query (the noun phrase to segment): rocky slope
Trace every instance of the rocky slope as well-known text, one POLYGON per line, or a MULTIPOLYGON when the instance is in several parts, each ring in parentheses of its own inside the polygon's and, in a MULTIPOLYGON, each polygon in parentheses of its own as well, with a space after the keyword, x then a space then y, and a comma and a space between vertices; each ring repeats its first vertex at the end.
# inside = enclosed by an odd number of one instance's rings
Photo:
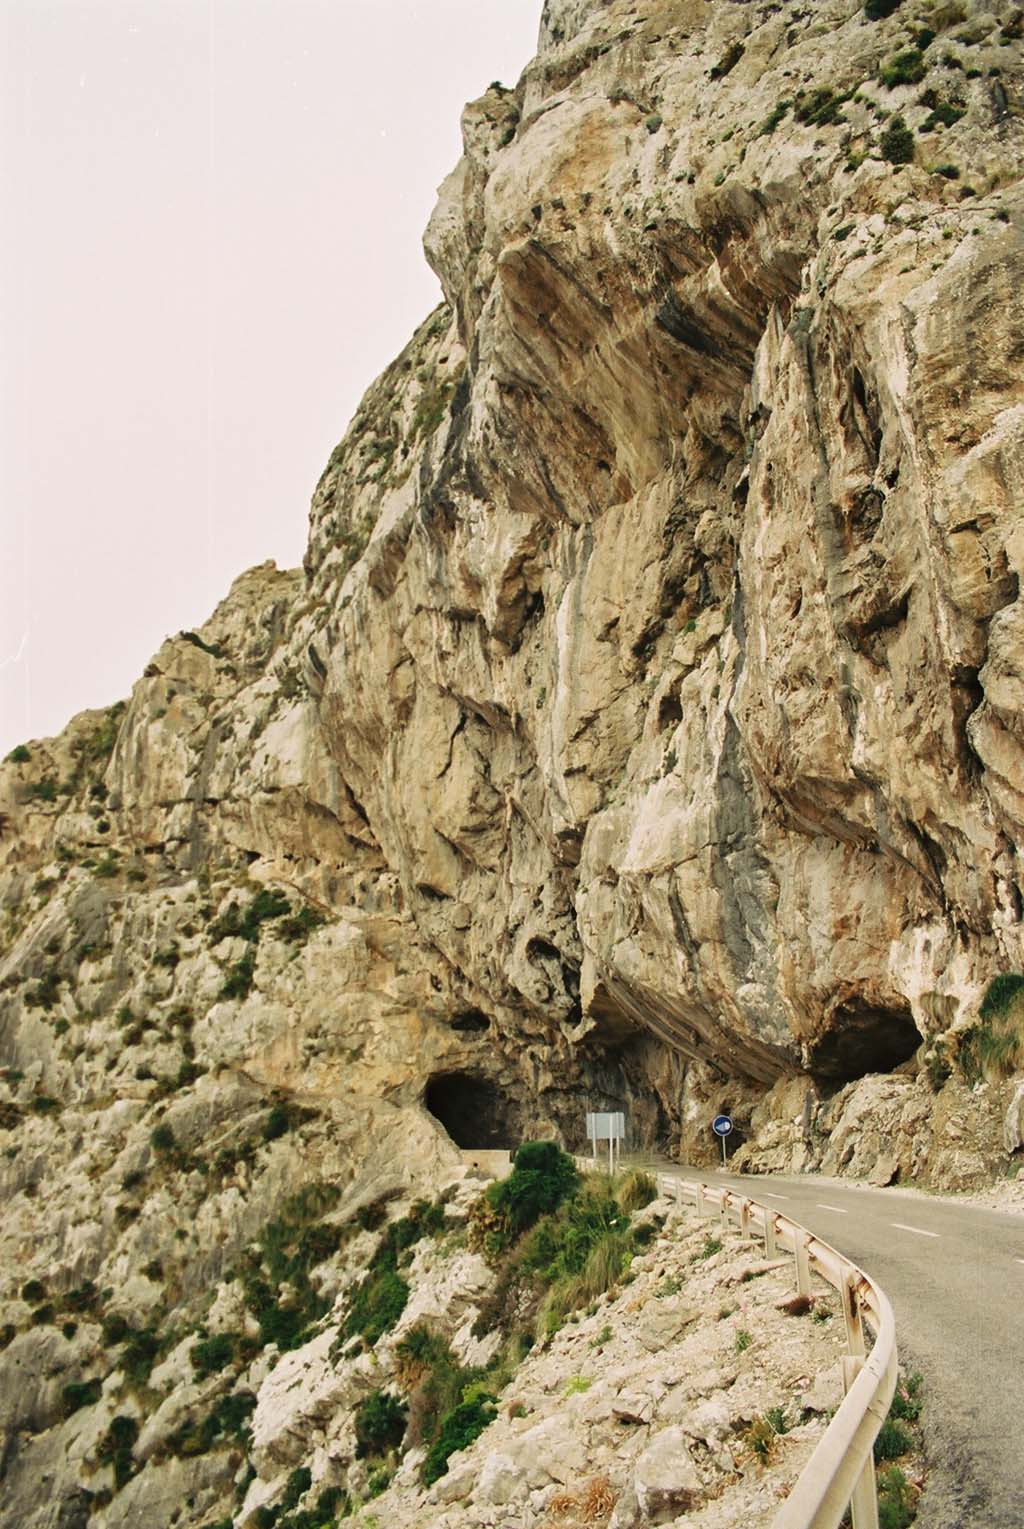
MULTIPOLYGON (((490 1146, 552 1132, 579 1142, 586 1103, 628 1110, 635 1138, 707 1159, 709 1113, 733 1110, 749 1167, 813 1167, 953 1186, 981 1183, 1021 1148, 1021 1093, 1002 1066, 983 1079, 980 1002, 993 977, 1024 970, 1023 333, 1024 11, 1010 3, 547 0, 537 56, 513 91, 494 86, 464 112, 464 157, 443 186, 425 240, 446 300, 370 390, 315 489, 304 569, 249 571, 202 629, 165 642, 124 706, 77 717, 59 739, 27 742, 0 769, 0 1183, 7 1322, 24 1345, 26 1279, 62 1296, 91 1280, 138 1331, 151 1309, 189 1315, 293 1195, 322 1178, 341 1190, 346 1214, 382 1192, 432 1192, 459 1145, 490 1146)), ((7 1461, 64 1447, 47 1372, 75 1359, 41 1321, 6 1425, 7 1461)))

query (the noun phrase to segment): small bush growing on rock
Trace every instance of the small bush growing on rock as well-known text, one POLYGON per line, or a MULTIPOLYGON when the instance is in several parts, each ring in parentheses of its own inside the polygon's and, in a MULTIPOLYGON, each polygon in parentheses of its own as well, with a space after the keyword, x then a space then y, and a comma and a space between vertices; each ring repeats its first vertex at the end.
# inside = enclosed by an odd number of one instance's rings
POLYGON ((6 757, 6 761, 12 763, 25 763, 29 762, 31 758, 31 754, 26 745, 17 745, 6 757))
POLYGON ((345 1323, 345 1333, 349 1336, 361 1335, 370 1347, 398 1321, 408 1301, 409 1287, 394 1268, 386 1267, 372 1272, 355 1288, 345 1323))
POLYGON ((692 1262, 705 1261, 721 1251, 723 1245, 720 1239, 708 1234, 698 1254, 693 1255, 692 1262))
POLYGON ((444 1416, 441 1422, 439 1436, 429 1449, 422 1468, 422 1479, 426 1485, 430 1485, 446 1473, 451 1454, 468 1448, 496 1416, 496 1400, 491 1394, 484 1392, 470 1400, 461 1403, 444 1416))
POLYGON ((576 1188, 579 1176, 574 1163, 554 1142, 524 1143, 516 1152, 511 1173, 488 1188, 470 1215, 470 1240, 492 1256, 497 1256, 543 1215, 554 1211, 576 1188))
POLYGON ((874 1441, 874 1460, 878 1462, 897 1459, 908 1453, 913 1443, 912 1437, 903 1423, 890 1412, 874 1441))
POLYGON ((25 994, 25 1002, 28 1007, 39 1007, 47 1011, 53 1008, 58 997, 62 979, 57 967, 51 967, 41 977, 25 994))
POLYGON ((653 1177, 648 1173, 641 1171, 631 1171, 625 1177, 617 1193, 618 1202, 624 1211, 632 1212, 643 1208, 657 1197, 657 1186, 653 1177))
POLYGON ((916 1492, 899 1466, 888 1466, 877 1473, 879 1529, 909 1529, 915 1517, 916 1492))
POLYGON ((96 1377, 83 1382, 72 1382, 62 1387, 62 1415, 66 1418, 83 1407, 94 1405, 101 1397, 101 1381, 96 1377))
POLYGON ((849 96, 839 94, 827 87, 820 87, 808 93, 799 93, 794 102, 794 114, 798 122, 804 125, 822 126, 837 125, 847 121, 841 110, 849 96))
POLYGON ((247 1447, 250 1441, 248 1421, 256 1406, 256 1397, 251 1391, 245 1390, 220 1397, 210 1412, 196 1424, 187 1424, 173 1435, 169 1442, 170 1452, 183 1457, 193 1457, 205 1454, 214 1447, 230 1442, 247 1447))
POLYGON ((46 1289, 42 1282, 34 1278, 27 1281, 22 1285, 20 1293, 23 1300, 32 1305, 40 1304, 46 1297, 46 1289))
POLYGON ((63 1305, 67 1310, 78 1313, 82 1313, 94 1309, 98 1299, 98 1292, 94 1282, 90 1280, 86 1280, 80 1285, 69 1290, 63 1297, 63 1305))
POLYGON ((1024 1000, 1024 974, 1008 973, 995 976, 989 984, 979 1009, 982 1018, 992 1018, 1006 1013, 1019 1000, 1024 1000))
POLYGON ((371 1393, 358 1407, 355 1414, 355 1428, 357 1444, 356 1454, 361 1458, 386 1454, 387 1450, 400 1444, 405 1432, 408 1407, 391 1393, 380 1389, 371 1393))
POLYGON ((224 999, 243 999, 247 997, 253 986, 256 956, 254 949, 248 949, 240 960, 228 969, 218 996, 224 999))
POLYGON ((913 135, 902 116, 898 114, 888 125, 880 140, 880 148, 883 158, 893 165, 912 164, 914 156, 914 142, 913 135))
POLYGON ((239 1335, 232 1333, 218 1333, 196 1342, 190 1352, 190 1359, 197 1378, 204 1378, 225 1368, 235 1357, 239 1335))
POLYGON ((166 1123, 161 1123, 153 1129, 150 1135, 150 1143, 156 1152, 163 1154, 171 1153, 176 1148, 176 1141, 172 1127, 166 1123))
POLYGON ((395 1346, 397 1380, 405 1388, 410 1391, 436 1365, 450 1361, 451 1353, 447 1340, 423 1323, 419 1323, 408 1330, 395 1346))
POLYGON ((113 1465, 116 1489, 123 1487, 134 1473, 135 1467, 133 1448, 139 1433, 138 1421, 132 1417, 118 1414, 112 1419, 108 1428, 98 1443, 96 1449, 97 1460, 113 1465))
POLYGON ((917 83, 924 78, 926 67, 922 53, 916 48, 902 50, 879 69, 879 79, 882 84, 891 89, 900 85, 917 83))
POLYGON ((884 19, 892 15, 901 3, 901 0, 867 0, 863 8, 866 19, 873 21, 884 19))
POLYGON ((311 1472, 307 1466, 295 1468, 290 1474, 279 1506, 282 1511, 287 1512, 297 1505, 304 1494, 309 1490, 312 1481, 311 1472))

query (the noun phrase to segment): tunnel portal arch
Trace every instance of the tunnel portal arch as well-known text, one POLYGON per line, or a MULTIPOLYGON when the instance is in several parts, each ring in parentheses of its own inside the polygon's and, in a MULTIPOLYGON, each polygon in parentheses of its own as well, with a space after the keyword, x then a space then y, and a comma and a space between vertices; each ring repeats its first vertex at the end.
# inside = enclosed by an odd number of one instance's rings
POLYGON ((513 1149, 522 1141, 521 1114, 514 1101, 504 1094, 495 1082, 481 1074, 464 1071, 438 1073, 429 1078, 424 1089, 424 1106, 437 1119, 457 1146, 463 1149, 513 1149))

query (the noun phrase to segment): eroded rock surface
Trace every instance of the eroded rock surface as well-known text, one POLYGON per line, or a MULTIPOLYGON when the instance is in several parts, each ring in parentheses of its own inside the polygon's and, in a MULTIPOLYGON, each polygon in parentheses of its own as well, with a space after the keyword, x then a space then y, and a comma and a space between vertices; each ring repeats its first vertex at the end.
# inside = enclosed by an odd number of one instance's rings
MULTIPOLYGON (((0 1188, 7 1466, 26 1526, 51 1522, 38 1484, 58 1460, 90 1460, 116 1413, 68 1410, 63 1385, 108 1385, 86 1291, 137 1334, 217 1292, 214 1325, 246 1332, 234 1275, 248 1248, 315 1179, 334 1186, 346 1215, 386 1194, 432 1192, 460 1145, 504 1147, 532 1134, 579 1142, 586 1105, 627 1109, 635 1137, 707 1161, 709 1114, 732 1110, 741 1164, 970 1187, 1021 1150, 1019 1081, 979 1072, 978 1003, 993 975, 1024 970, 1024 512, 1024 381, 1019 294, 1024 276, 1024 23, 1011 0, 905 1, 876 22, 853 0, 767 6, 701 0, 547 0, 537 56, 514 89, 494 86, 464 112, 464 156, 443 186, 425 240, 446 300, 369 392, 314 490, 304 569, 246 572, 203 628, 167 639, 124 705, 75 718, 57 739, 26 742, 0 768, 0 1188)), ((71 1474, 61 1523, 84 1523, 111 1482, 71 1474)), ((192 1487, 197 1525, 223 1484, 198 1472, 192 1487)), ((129 1522, 134 1499, 115 1493, 100 1523, 129 1522)), ((154 1502, 181 1495, 181 1466, 172 1459, 154 1502)))

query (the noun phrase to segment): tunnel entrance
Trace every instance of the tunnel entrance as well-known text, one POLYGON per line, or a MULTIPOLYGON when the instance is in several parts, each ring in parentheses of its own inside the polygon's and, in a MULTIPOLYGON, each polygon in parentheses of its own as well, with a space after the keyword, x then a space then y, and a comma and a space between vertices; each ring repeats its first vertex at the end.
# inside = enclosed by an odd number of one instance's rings
POLYGON ((852 1000, 834 1010, 829 1030, 812 1045, 809 1067, 811 1074, 822 1081, 848 1083, 870 1073, 888 1073, 910 1059, 921 1044, 921 1036, 914 1023, 910 1009, 883 1008, 871 1005, 861 1000, 852 1000))
POLYGON ((511 1149, 519 1145, 522 1136, 517 1109, 492 1081, 480 1075, 463 1072, 452 1072, 432 1076, 427 1083, 424 1096, 425 1107, 443 1126, 457 1147, 464 1148, 511 1149))

